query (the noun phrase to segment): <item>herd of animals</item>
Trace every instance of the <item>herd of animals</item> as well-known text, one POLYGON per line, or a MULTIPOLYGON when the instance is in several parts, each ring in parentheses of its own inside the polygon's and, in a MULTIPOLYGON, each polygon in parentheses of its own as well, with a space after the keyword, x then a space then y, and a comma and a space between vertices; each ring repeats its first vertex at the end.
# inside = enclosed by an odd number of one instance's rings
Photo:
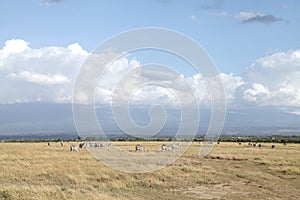
MULTIPOLYGON (((110 143, 94 142, 83 142, 78 145, 79 146, 72 144, 70 147, 70 151, 79 151, 79 149, 86 148, 95 148, 110 147, 114 144, 110 143)), ((181 143, 177 143, 173 144, 162 144, 161 149, 162 152, 169 151, 173 151, 173 152, 178 148, 180 147, 181 143)), ((138 152, 143 152, 147 151, 146 147, 139 144, 135 145, 135 151, 138 152)), ((262 146, 262 144, 258 143, 248 143, 248 146, 251 147, 256 147, 261 148, 262 146)), ((65 146, 65 143, 62 141, 60 142, 61 146, 65 146)), ((272 144, 270 149, 274 149, 276 145, 272 144)), ((48 146, 51 146, 51 144, 52 143, 48 142, 48 146)), ((242 145, 241 141, 237 144, 242 145)), ((219 145, 219 142, 218 143, 219 145)))

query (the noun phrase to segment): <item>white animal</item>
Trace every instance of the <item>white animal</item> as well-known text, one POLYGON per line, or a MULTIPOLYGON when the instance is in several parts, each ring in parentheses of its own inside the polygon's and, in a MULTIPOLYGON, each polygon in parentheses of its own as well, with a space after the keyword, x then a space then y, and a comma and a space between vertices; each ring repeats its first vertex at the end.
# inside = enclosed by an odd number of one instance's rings
POLYGON ((78 146, 74 145, 71 145, 70 147, 70 151, 79 151, 78 146))
POLYGON ((136 151, 146 151, 146 148, 143 146, 138 144, 138 145, 135 146, 136 151))
POLYGON ((164 144, 162 145, 161 149, 163 152, 166 151, 175 151, 180 145, 180 143, 175 143, 177 144, 172 144, 168 145, 164 144))

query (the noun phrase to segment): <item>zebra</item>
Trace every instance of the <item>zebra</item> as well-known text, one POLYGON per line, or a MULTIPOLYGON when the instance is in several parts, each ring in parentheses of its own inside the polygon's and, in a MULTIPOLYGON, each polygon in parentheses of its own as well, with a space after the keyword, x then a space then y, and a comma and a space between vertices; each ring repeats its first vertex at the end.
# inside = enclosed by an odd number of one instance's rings
POLYGON ((79 148, 81 148, 85 147, 85 143, 80 143, 79 146, 79 148))
POLYGON ((164 144, 162 145, 161 149, 163 152, 166 151, 174 151, 178 148, 180 148, 178 147, 182 144, 179 143, 175 143, 177 144, 172 144, 168 145, 164 144))
POLYGON ((104 147, 104 144, 102 143, 83 143, 79 144, 83 147, 80 148, 85 147, 94 147, 95 148, 100 147, 104 147))
POLYGON ((143 146, 138 144, 135 146, 135 150, 138 151, 146 151, 146 148, 143 146))
POLYGON ((70 151, 79 151, 78 147, 75 145, 71 145, 70 147, 70 151))
POLYGON ((166 151, 175 151, 175 146, 173 145, 167 145, 163 144, 161 148, 161 149, 163 152, 166 151))
POLYGON ((104 147, 104 144, 102 143, 96 143, 96 147, 104 147))

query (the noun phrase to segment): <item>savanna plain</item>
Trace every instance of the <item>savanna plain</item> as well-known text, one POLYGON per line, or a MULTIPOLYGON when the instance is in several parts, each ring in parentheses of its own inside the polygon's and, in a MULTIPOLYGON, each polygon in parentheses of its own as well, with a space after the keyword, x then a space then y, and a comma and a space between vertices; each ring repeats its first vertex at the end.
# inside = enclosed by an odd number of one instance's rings
MULTIPOLYGON (((95 159, 85 147, 78 151, 70 152, 70 145, 79 143, 73 142, 65 142, 65 146, 54 142, 49 146, 45 143, 0 143, 0 199, 218 199, 270 199, 274 200, 281 199, 295 200, 300 198, 299 192, 300 186, 300 144, 276 144, 273 150, 270 143, 262 143, 262 148, 252 147, 245 143, 222 142, 216 145, 210 154, 204 158, 199 158, 199 150, 202 143, 194 142, 183 156, 164 168, 153 172, 145 173, 128 173, 115 170, 103 164, 95 159)), ((140 144, 151 150, 160 149, 163 142, 114 142, 113 144, 138 154, 143 154, 148 152, 134 152, 135 145, 140 144)))

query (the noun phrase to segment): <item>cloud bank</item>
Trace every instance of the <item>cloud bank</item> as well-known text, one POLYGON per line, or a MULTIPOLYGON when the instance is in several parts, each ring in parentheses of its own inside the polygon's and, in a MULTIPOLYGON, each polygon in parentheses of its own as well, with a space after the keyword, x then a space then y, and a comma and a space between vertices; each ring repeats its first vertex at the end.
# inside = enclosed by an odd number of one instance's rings
MULTIPOLYGON (((80 68, 82 64, 89 54, 77 43, 71 44, 66 47, 45 47, 37 49, 31 48, 29 42, 19 39, 13 39, 7 41, 4 46, 0 49, 0 104, 5 104, 31 102, 39 102, 72 103, 72 98, 73 86, 80 68)), ((290 50, 286 52, 277 52, 255 60, 247 70, 243 76, 221 73, 220 76, 223 82, 228 104, 234 105, 239 103, 261 106, 277 106, 285 108, 291 112, 295 112, 293 108, 300 109, 300 50, 290 50)), ((185 94, 182 86, 185 82, 189 84, 201 104, 209 104, 210 100, 210 95, 205 83, 204 77, 200 74, 195 74, 191 77, 177 76, 172 77, 172 74, 155 70, 142 71, 137 70, 129 83, 137 90, 132 95, 131 102, 139 104, 148 104, 159 103, 177 106, 179 102, 174 93, 166 88, 154 86, 148 86, 140 87, 142 82, 147 79, 149 80, 158 79, 167 85, 175 86, 175 90, 184 96, 185 94)), ((124 75, 134 69, 138 68, 141 64, 138 60, 122 57, 110 66, 100 82, 96 92, 96 102, 100 104, 107 104, 111 102, 114 88, 124 75)), ((244 16, 251 17, 252 15, 248 13, 244 16)))

